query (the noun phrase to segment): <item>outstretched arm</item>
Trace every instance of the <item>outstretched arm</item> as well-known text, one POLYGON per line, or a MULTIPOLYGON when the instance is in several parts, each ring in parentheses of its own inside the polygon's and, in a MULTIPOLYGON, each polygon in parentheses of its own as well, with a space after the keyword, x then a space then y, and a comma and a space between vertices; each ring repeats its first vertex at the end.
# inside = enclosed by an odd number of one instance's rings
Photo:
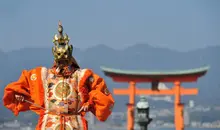
POLYGON ((114 106, 114 102, 115 102, 111 94, 108 89, 104 80, 104 79, 99 76, 91 71, 92 70, 86 70, 84 75, 87 77, 87 85, 89 88, 90 89, 89 94, 89 101, 85 103, 88 105, 89 105, 89 110, 96 116, 99 121, 105 121, 109 117, 112 112, 112 110, 114 106))
POLYGON ((13 82, 7 85, 4 90, 3 102, 4 106, 13 112, 16 117, 21 111, 25 111, 29 110, 29 104, 25 102, 20 102, 17 100, 16 99, 15 95, 22 95, 28 99, 29 97, 30 99, 29 86, 27 79, 28 75, 28 71, 26 70, 24 70, 21 75, 18 81, 13 82))

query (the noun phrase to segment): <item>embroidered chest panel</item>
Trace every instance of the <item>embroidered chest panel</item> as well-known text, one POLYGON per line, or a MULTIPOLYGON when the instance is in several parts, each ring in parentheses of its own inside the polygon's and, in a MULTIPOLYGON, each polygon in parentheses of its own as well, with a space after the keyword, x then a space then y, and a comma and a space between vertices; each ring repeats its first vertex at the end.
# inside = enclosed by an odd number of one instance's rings
POLYGON ((48 72, 47 83, 48 89, 47 94, 48 106, 48 110, 57 112, 62 113, 67 113, 72 114, 77 112, 78 108, 80 105, 80 99, 78 95, 78 74, 77 70, 70 78, 57 77, 53 74, 52 74, 50 70, 48 72))

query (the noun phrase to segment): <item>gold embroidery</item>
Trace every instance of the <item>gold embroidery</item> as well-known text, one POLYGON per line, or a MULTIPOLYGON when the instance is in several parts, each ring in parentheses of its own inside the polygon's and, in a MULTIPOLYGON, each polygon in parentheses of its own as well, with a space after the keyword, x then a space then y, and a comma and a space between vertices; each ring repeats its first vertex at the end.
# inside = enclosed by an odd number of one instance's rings
POLYGON ((30 78, 32 81, 36 80, 37 78, 36 74, 32 74, 30 78))
MULTIPOLYGON (((65 123, 64 126, 65 126, 65 130, 71 130, 72 127, 67 123, 65 123)), ((55 126, 55 130, 60 130, 60 124, 59 124, 55 126)))
POLYGON ((59 97, 57 98, 63 98, 61 97, 66 98, 71 94, 71 89, 70 85, 66 82, 60 82, 56 85, 55 90, 55 96, 59 97))
MULTIPOLYGON (((53 79, 50 78, 53 76, 48 76, 47 79, 47 87, 46 87, 48 90, 47 97, 46 97, 48 101, 47 105, 49 111, 53 111, 57 113, 67 113, 71 115, 69 116, 65 116, 65 123, 66 121, 65 128, 67 130, 71 130, 75 129, 80 130, 82 126, 81 121, 81 116, 78 120, 78 117, 73 114, 76 114, 80 106, 79 104, 79 100, 77 98, 78 94, 76 88, 77 90, 77 82, 76 77, 72 77, 64 80, 62 77, 56 77, 53 79)), ((44 125, 43 129, 60 130, 60 118, 55 115, 51 115, 49 114, 47 118, 44 122, 49 125, 44 125)), ((77 76, 76 73, 75 76, 77 76)))

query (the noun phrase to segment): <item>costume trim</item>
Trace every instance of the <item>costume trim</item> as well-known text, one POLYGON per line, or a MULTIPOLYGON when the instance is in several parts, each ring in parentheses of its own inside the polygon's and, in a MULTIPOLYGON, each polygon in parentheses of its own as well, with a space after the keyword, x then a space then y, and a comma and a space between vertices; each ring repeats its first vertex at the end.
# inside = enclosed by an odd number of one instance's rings
POLYGON ((80 96, 82 104, 86 102, 87 100, 88 102, 89 96, 89 90, 88 86, 86 86, 88 80, 90 76, 92 76, 93 73, 92 70, 88 69, 83 69, 79 71, 78 87, 79 96, 80 96))
MULTIPOLYGON (((42 68, 41 73, 41 77, 44 91, 44 95, 42 95, 44 98, 44 104, 46 109, 45 113, 49 112, 48 111, 48 103, 47 98, 48 100, 47 96, 48 96, 47 90, 48 92, 47 79, 46 81, 47 75, 47 68, 43 67, 42 68)), ((46 125, 47 117, 48 119, 48 114, 44 115, 43 116, 42 123, 43 121, 41 128, 42 130, 45 129, 46 125)))

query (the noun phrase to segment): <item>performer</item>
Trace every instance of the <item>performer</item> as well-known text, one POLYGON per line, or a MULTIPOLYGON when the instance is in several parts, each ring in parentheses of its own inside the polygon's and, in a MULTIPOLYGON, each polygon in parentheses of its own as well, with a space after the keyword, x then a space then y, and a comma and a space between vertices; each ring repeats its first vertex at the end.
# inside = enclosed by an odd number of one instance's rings
POLYGON ((114 105, 114 100, 107 87, 103 78, 100 77, 91 70, 89 69, 81 69, 72 55, 72 45, 69 45, 69 39, 67 34, 63 34, 63 27, 59 21, 58 31, 59 33, 54 36, 53 42, 55 46, 52 49, 54 57, 54 63, 52 67, 48 69, 44 67, 37 67, 31 70, 23 70, 23 71, 18 81, 9 84, 5 87, 3 101, 5 107, 11 110, 16 117, 20 112, 31 110, 39 115, 39 120, 35 130, 88 130, 87 122, 84 117, 85 113, 89 111, 93 113, 99 121, 105 121, 111 113, 112 109, 114 105))

